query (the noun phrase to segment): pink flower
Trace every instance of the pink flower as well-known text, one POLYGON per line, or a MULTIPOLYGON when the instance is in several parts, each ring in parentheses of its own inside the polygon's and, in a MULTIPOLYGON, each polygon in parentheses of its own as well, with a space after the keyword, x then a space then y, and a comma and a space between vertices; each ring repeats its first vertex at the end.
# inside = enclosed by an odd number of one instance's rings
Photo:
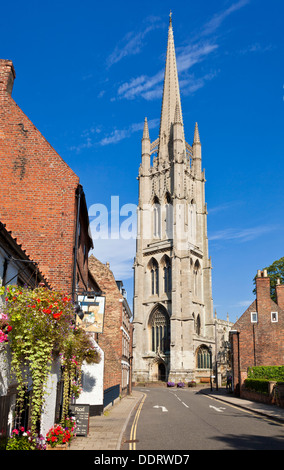
POLYGON ((12 434, 13 433, 17 435, 19 434, 19 431, 16 429, 12 430, 12 434))

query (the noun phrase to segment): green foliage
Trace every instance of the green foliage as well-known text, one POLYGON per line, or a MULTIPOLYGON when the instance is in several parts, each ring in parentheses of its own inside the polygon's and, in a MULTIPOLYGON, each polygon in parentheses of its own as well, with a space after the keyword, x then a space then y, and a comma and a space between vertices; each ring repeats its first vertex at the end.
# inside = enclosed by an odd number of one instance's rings
MULTIPOLYGON (((4 310, 1 314, 1 321, 0 328, 3 336, 4 332, 12 353, 11 368, 17 380, 17 404, 18 414, 22 413, 24 402, 25 392, 29 383, 32 382, 31 409, 31 436, 36 436, 38 423, 43 409, 45 388, 52 362, 56 357, 60 357, 63 370, 64 390, 62 422, 67 418, 71 395, 75 390, 77 395, 80 391, 81 369, 84 359, 89 363, 99 362, 100 358, 98 353, 85 330, 75 327, 74 316, 74 306, 70 299, 59 292, 52 291, 44 287, 39 287, 34 290, 17 286, 9 286, 6 291, 5 306, 4 310)), ((26 446, 24 437, 21 441, 15 433, 12 443, 9 439, 9 446, 26 446)))
MULTIPOLYGON (((278 260, 274 261, 269 267, 263 268, 267 270, 267 273, 270 278, 270 291, 272 300, 276 301, 276 295, 275 288, 277 283, 277 279, 280 278, 280 282, 284 284, 284 257, 283 257, 278 260)), ((256 281, 256 275, 253 281, 253 282, 255 286, 256 281)), ((256 288, 254 288, 253 293, 256 294, 256 288)))
POLYGON ((245 379, 245 387, 250 390, 260 393, 264 394, 268 394, 269 392, 268 390, 269 380, 261 379, 254 379, 249 378, 245 379))
POLYGON ((54 355, 63 348, 63 340, 69 333, 72 327, 72 320, 74 316, 74 308, 69 299, 56 292, 40 287, 33 290, 16 286, 8 286, 6 296, 6 306, 5 310, 9 320, 9 324, 12 328, 9 334, 9 343, 12 354, 12 360, 11 365, 18 382, 18 395, 17 404, 21 413, 24 401, 25 389, 31 377, 33 389, 31 405, 31 423, 32 433, 36 433, 36 427, 41 414, 44 396, 44 389, 54 355))
POLYGON ((263 379, 273 381, 284 381, 284 366, 256 366, 254 367, 250 367, 248 370, 248 378, 261 379, 263 379))

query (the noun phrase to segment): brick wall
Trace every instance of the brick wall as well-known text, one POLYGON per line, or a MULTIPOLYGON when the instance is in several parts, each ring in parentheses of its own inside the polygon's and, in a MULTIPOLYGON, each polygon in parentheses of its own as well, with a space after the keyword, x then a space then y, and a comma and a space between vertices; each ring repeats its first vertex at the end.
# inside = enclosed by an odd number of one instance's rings
POLYGON ((122 332, 121 328, 122 324, 122 302, 119 301, 124 299, 118 288, 112 272, 109 267, 99 261, 92 254, 89 258, 89 269, 106 298, 104 321, 103 334, 99 334, 97 341, 99 345, 103 350, 105 355, 104 380, 104 390, 115 385, 122 383, 122 368, 121 363, 123 350, 122 352, 122 332))
MULTIPOLYGON (((7 230, 12 231, 13 236, 31 258, 39 263, 40 269, 52 286, 68 292, 72 292, 73 266, 73 253, 75 238, 77 202, 76 192, 79 182, 79 178, 63 160, 14 101, 11 95, 15 73, 12 61, 0 60, 0 210, 0 220, 6 224, 7 230)), ((88 273, 84 271, 86 283, 88 273)))
POLYGON ((231 335, 231 341, 233 357, 233 370, 234 384, 236 387, 241 376, 241 385, 246 377, 248 367, 255 366, 284 365, 284 311, 270 298, 270 279, 265 272, 259 272, 256 281, 256 299, 233 326, 232 330, 236 330, 237 333, 231 335), (257 322, 252 322, 251 316, 252 312, 257 312, 257 322), (271 312, 276 312, 278 321, 272 321, 271 312))

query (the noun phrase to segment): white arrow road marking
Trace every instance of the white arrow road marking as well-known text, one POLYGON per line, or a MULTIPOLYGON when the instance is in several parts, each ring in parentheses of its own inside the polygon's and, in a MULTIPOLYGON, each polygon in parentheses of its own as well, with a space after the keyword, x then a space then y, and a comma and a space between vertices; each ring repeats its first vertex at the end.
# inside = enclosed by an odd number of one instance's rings
POLYGON ((209 406, 209 407, 214 409, 219 412, 223 412, 223 410, 227 409, 223 407, 220 407, 220 408, 210 405, 209 406))
POLYGON ((169 411, 165 408, 167 407, 161 406, 156 405, 152 407, 155 408, 161 408, 162 410, 162 412, 167 412, 169 411))

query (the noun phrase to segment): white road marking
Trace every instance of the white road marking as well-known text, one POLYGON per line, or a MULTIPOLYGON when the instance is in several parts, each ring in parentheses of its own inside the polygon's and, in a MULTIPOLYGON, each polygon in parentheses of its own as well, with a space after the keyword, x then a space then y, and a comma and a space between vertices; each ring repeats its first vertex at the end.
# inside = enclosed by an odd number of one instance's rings
POLYGON ((152 407, 155 408, 161 408, 162 410, 162 412, 167 412, 169 411, 165 408, 167 407, 156 405, 152 407))
POLYGON ((223 407, 220 407, 220 408, 210 405, 209 404, 209 408, 212 408, 219 412, 223 412, 223 410, 227 409, 223 407))

